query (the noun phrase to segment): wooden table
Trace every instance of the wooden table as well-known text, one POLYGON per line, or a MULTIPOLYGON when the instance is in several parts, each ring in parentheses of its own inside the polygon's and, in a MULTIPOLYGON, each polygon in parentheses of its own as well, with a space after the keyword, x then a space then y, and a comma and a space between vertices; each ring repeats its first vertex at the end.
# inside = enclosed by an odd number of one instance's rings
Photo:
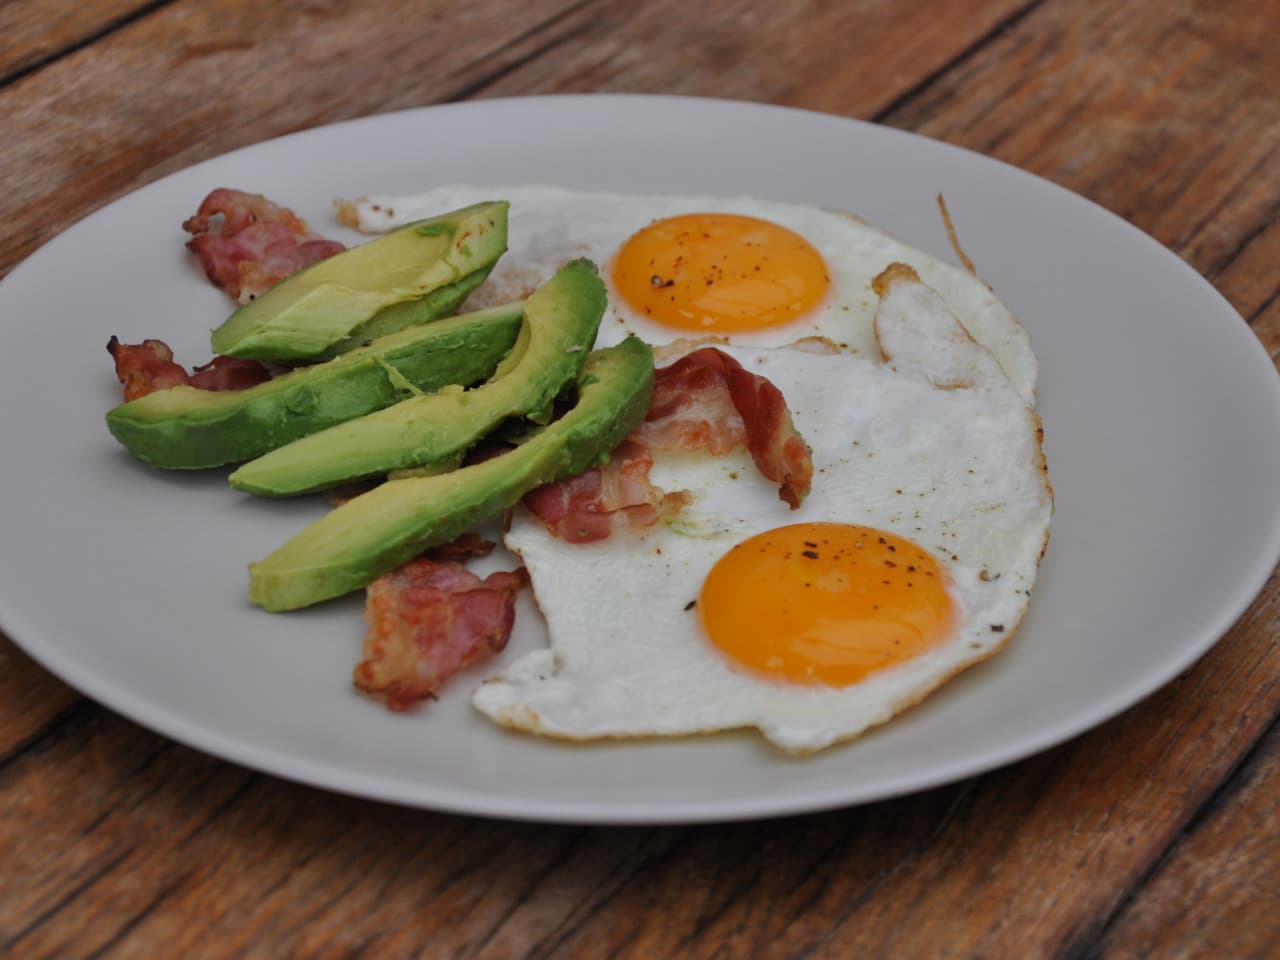
MULTIPOLYGON (((1009 768, 893 802, 775 821, 686 828, 568 828, 468 819, 344 798, 262 776, 174 744, 80 697, 0 636, 0 952, 18 956, 817 956, 1227 956, 1280 956, 1280 587, 1275 579, 1213 651, 1166 688, 1095 731, 1009 768)), ((1280 346, 1280 5, 1271 0, 989 0, 981 5, 922 0, 835 2, 488 0, 449 3, 209 0, 8 0, 0 11, 0 275, 86 213, 166 173, 272 135, 391 109, 491 96, 584 91, 664 92, 768 101, 863 118, 960 144, 1052 179, 1128 219, 1185 258, 1233 303, 1274 356, 1280 346)))

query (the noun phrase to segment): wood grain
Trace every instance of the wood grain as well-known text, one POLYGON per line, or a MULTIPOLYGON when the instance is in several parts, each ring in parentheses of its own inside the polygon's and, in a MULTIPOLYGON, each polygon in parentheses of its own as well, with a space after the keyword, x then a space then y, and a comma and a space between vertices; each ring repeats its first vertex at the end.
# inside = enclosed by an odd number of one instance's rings
POLYGON ((1280 726, 1274 725, 1211 805, 1176 843, 1102 939, 1100 947, 1107 955, 1119 958, 1180 955, 1209 957, 1274 958, 1280 935, 1280 839, 1273 825, 1280 819, 1280 726))
POLYGON ((75 219, 144 182, 212 155, 285 132, 356 116, 484 93, 525 93, 590 88, 699 92, 766 100, 795 98, 804 84, 854 93, 852 112, 869 112, 891 101, 911 85, 919 68, 937 69, 1021 7, 1013 0, 983 5, 984 14, 940 18, 936 2, 868 0, 847 7, 819 2, 771 5, 722 0, 694 8, 672 1, 632 7, 593 0, 433 4, 430 11, 407 19, 398 0, 351 4, 304 0, 288 4, 174 3, 10 87, 0 124, 0 166, 11 172, 9 188, 0 198, 0 274, 75 219), (866 26, 902 31, 869 84, 866 69, 886 36, 866 26), (839 40, 818 59, 810 48, 814 35, 839 40), (537 77, 549 65, 558 77, 537 77))
MULTIPOLYGON (((37 957, 106 955, 546 957, 761 956, 1265 956, 1277 937, 1280 580, 1273 579, 1247 614, 1207 656, 1164 690, 1081 738, 1001 771, 899 800, 785 820, 691 828, 579 829, 465 819, 339 797, 254 774, 171 743, 83 700, 0 640, 0 953, 37 957)), ((1280 348, 1280 64, 1273 52, 1280 8, 1266 1, 1141 3, 1044 0, 967 5, 932 2, 628 4, 600 0, 434 4, 412 17, 397 2, 255 4, 228 0, 176 0, 0 89, 0 159, 9 189, 0 195, 0 273, 72 221, 127 190, 181 166, 275 134, 335 119, 447 99, 582 90, 682 92, 786 103, 879 120, 993 154, 1081 192, 1157 236, 1216 284, 1274 352, 1280 348)), ((0 13, 38 8, 21 0, 0 13)))
POLYGON ((920 82, 1035 5, 1035 0, 1005 0, 964 7, 921 0, 887 3, 870 0, 841 4, 812 0, 783 4, 766 4, 744 0, 715 0, 693 8, 679 0, 661 0, 644 4, 588 4, 573 11, 574 39, 554 56, 533 59, 499 75, 472 95, 513 96, 526 92, 657 92, 770 102, 868 118, 888 107, 920 82))
POLYGON ((1130 221, 1178 253, 1215 285, 1251 323, 1270 353, 1280 347, 1280 220, 1280 63, 1270 39, 1280 34, 1280 6, 1274 4, 1220 3, 1174 0, 1154 12, 1136 5, 1065 2, 1042 5, 1012 31, 983 48, 886 118, 886 122, 993 155, 1078 191, 1130 221))
POLYGON ((6 170, 8 188, 0 198, 0 274, 71 222, 142 183, 205 158, 282 133, 355 116, 444 99, 520 56, 545 33, 555 35, 557 19, 571 0, 442 5, 410 18, 398 0, 350 4, 317 0, 290 3, 173 3, 5 89, 6 111, 0 117, 0 167, 6 170))
POLYGON ((47 63, 71 50, 93 42, 163 4, 166 0, 143 2, 139 0, 97 0, 91 3, 69 3, 52 0, 10 0, 0 6, 0 87, 17 76, 47 63))

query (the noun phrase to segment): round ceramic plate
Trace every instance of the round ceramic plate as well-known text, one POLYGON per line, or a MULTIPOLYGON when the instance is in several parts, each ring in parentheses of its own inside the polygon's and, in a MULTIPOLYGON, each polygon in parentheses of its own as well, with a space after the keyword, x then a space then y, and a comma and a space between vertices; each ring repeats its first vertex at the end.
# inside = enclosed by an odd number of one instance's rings
MULTIPOLYGON (((142 724, 207 752, 284 777, 372 798, 465 813, 574 822, 689 822, 794 813, 883 798, 969 776, 1042 750, 1110 717, 1168 681, 1221 637, 1263 585, 1280 551, 1280 380, 1242 319, 1198 274, 1131 226, 1073 194, 990 159, 898 131, 806 112, 748 104, 674 98, 597 96, 476 102, 372 117, 273 140, 184 170, 105 207, 46 245, 0 284, 5 346, 0 355, 0 404, 5 468, 0 478, 0 625, 37 660, 81 691, 142 724), (230 491, 223 472, 167 475, 132 460, 107 433, 102 414, 120 398, 104 343, 163 337, 188 364, 208 357, 208 333, 229 310, 184 249, 179 225, 211 188, 229 185, 267 194, 336 239, 357 240, 333 222, 332 198, 419 191, 445 181, 550 183, 580 188, 757 196, 855 211, 900 238, 945 258, 952 256, 934 199, 945 194, 969 255, 1028 328, 1042 364, 1039 404, 1058 509, 1030 614, 1011 646, 896 720, 859 740, 806 759, 787 758, 750 732, 674 741, 570 746, 501 731, 471 709, 468 695, 493 665, 459 676, 437 703, 395 716, 350 687, 364 632, 358 597, 290 615, 268 615, 246 604, 246 562, 263 557, 326 507, 316 499, 271 503, 230 491)), ((546 641, 537 613, 526 596, 504 661, 546 641)))

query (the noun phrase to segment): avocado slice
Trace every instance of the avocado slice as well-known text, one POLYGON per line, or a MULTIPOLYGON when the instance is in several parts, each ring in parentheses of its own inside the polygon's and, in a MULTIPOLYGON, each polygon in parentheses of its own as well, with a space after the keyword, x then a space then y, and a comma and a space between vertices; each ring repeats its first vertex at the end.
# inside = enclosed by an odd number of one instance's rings
POLYGON ((644 419, 651 398, 653 379, 652 350, 634 336, 613 347, 591 353, 583 367, 576 406, 505 454, 445 474, 391 480, 343 504, 309 526, 261 562, 250 564, 249 601, 271 611, 297 609, 361 588, 433 546, 449 542, 479 522, 495 517, 537 486, 579 474, 602 459, 644 419))
POLYGON ((524 301, 524 324, 517 342, 492 379, 470 391, 454 385, 432 394, 410 398, 373 413, 344 422, 278 448, 234 471, 228 479, 235 488, 266 496, 289 496, 403 469, 429 467, 456 461, 479 439, 509 417, 524 417, 543 424, 551 418, 553 402, 567 385, 576 380, 593 343, 608 297, 595 265, 586 259, 571 262, 524 301))
POLYGON ((230 356, 283 361, 313 360, 412 325, 421 324, 451 313, 474 287, 482 282, 507 247, 507 202, 483 202, 435 218, 419 221, 301 269, 231 315, 212 335, 213 352, 230 356))
POLYGON ((387 336, 323 363, 300 368, 248 389, 217 392, 181 385, 155 392, 109 410, 105 418, 112 434, 136 457, 158 468, 199 469, 250 459, 313 432, 381 408, 409 396, 455 384, 473 384, 490 376, 517 340, 522 324, 522 304, 516 303, 449 318, 387 336))

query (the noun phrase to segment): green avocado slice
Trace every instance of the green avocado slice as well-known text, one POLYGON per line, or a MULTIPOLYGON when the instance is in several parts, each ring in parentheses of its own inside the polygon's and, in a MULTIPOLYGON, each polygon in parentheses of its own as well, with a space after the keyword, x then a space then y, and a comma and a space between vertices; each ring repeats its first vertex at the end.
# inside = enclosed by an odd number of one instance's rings
POLYGON ((649 406, 653 382, 653 351, 633 336, 613 347, 591 353, 582 369, 577 405, 519 446, 499 456, 444 474, 391 480, 343 504, 309 526, 261 562, 250 564, 249 601, 271 611, 298 609, 361 588, 433 546, 449 542, 479 522, 495 517, 537 486, 579 474, 602 459, 643 420, 649 406))
POLYGON ((476 285, 482 282, 506 248, 508 203, 502 201, 481 203, 430 219, 419 221, 330 257, 295 273, 231 315, 212 335, 213 352, 230 356, 296 362, 328 356, 377 337, 450 314, 476 285))
POLYGON ((210 391, 182 385, 161 390, 113 408, 105 415, 110 432, 135 456, 153 466, 170 469, 200 469, 251 459, 313 432, 368 413, 424 391, 433 391, 452 384, 474 384, 491 375, 516 342, 522 325, 522 305, 515 303, 449 318, 387 336, 328 361, 292 371, 253 387, 231 391, 210 391))
POLYGON ((594 264, 586 260, 572 261, 524 301, 524 326, 511 352, 490 381, 468 391, 456 385, 431 394, 406 399, 382 410, 342 423, 280 447, 244 465, 229 476, 231 486, 263 496, 291 496, 393 471, 456 462, 474 443, 509 417, 525 417, 544 424, 551 416, 553 401, 577 377, 594 341, 606 304, 606 291, 594 264))

